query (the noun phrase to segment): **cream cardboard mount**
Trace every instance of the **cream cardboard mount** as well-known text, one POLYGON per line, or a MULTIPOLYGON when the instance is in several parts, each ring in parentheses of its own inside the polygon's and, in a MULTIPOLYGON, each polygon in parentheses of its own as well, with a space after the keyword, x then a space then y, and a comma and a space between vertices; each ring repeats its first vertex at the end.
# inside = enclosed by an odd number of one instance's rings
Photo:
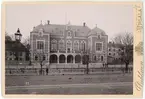
MULTIPOLYGON (((76 98, 76 97, 85 98, 109 98, 113 97, 118 98, 118 97, 125 98, 142 98, 143 96, 143 17, 142 12, 143 14, 143 10, 142 6, 143 6, 142 2, 3 2, 2 7, 2 58, 3 56, 2 61, 2 88, 3 96, 6 97, 20 97, 18 98, 25 97, 35 97, 39 98, 43 97, 56 98, 63 98, 67 97, 76 98), (21 85, 16 85, 10 86, 6 84, 6 82, 10 77, 14 79, 19 75, 6 75, 6 68, 5 63, 6 65, 5 54, 5 50, 6 52, 5 45, 5 32, 7 28, 7 7, 11 5, 15 6, 18 5, 22 5, 24 4, 25 6, 30 5, 54 5, 76 5, 86 5, 87 8, 87 5, 94 5, 98 6, 102 5, 106 6, 107 5, 123 5, 125 6, 132 5, 133 17, 134 18, 133 23, 134 30, 133 35, 133 79, 133 93, 131 94, 107 94, 97 94, 97 91, 96 94, 81 94, 81 93, 78 95, 72 94, 71 96, 64 93, 63 95, 55 94, 43 94, 36 92, 36 89, 43 90, 43 88, 46 89, 45 85, 35 86, 37 85, 29 85, 32 83, 28 81, 27 80, 24 86, 20 84, 21 85), (19 92, 20 91, 16 89, 25 89, 26 93, 24 94, 7 94, 7 91, 11 91, 14 90, 19 92), (28 92, 31 90, 33 90, 32 94, 28 92)), ((47 87, 49 86, 49 88, 53 90, 53 88, 59 87, 59 89, 63 91, 62 89, 67 87, 67 85, 61 86, 61 84, 57 85, 55 85, 51 86, 51 85, 47 85, 47 87)), ((104 85, 99 83, 100 85, 98 86, 103 86, 100 90, 106 86, 104 83, 104 85)), ((78 88, 84 88, 85 91, 85 86, 82 84, 83 87, 80 87, 81 85, 80 83, 78 88)), ((71 87, 76 85, 71 83, 69 87, 72 88, 74 87, 71 87)), ((72 80, 72 83, 74 78, 70 76, 69 81, 72 80)), ((40 77, 44 81, 43 76, 39 76, 37 74, 37 77, 40 77)), ((25 79, 26 81, 26 78, 29 78, 29 76, 26 76, 25 79)), ((93 84, 89 86, 92 88, 93 84)), ((91 77, 90 75, 90 80, 92 80, 91 77)), ((109 85, 108 89, 111 88, 109 85)), ((55 17, 58 18, 58 16, 55 17)), ((45 78, 46 76, 46 75, 44 76, 45 78)), ((62 79, 64 78, 63 76, 62 79)), ((120 84, 121 86, 121 81, 120 84)))

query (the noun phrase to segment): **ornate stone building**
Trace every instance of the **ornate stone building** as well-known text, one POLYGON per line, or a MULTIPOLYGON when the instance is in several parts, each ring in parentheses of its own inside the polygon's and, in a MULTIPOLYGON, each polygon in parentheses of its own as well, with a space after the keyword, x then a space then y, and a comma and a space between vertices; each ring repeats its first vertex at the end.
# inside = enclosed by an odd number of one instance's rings
POLYGON ((45 60, 46 63, 70 63, 81 63, 82 55, 83 52, 89 52, 90 57, 91 61, 92 62, 96 63, 107 62, 107 49, 108 37, 103 30, 100 29, 96 26, 95 28, 91 29, 87 27, 85 23, 82 24, 82 26, 71 25, 70 23, 66 25, 52 24, 51 25, 49 20, 46 25, 41 24, 33 28, 34 29, 30 32, 31 52, 31 60, 34 64, 35 63, 42 59, 45 60))

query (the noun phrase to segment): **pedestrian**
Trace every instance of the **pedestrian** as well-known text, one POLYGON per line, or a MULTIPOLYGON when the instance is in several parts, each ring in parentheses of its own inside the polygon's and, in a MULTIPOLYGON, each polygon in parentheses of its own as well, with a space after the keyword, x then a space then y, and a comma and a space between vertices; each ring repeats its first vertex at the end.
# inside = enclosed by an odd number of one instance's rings
POLYGON ((48 75, 48 68, 46 68, 46 75, 48 75))
POLYGON ((104 69, 104 61, 102 64, 103 65, 102 72, 104 69))
POLYGON ((106 68, 108 71, 108 63, 106 63, 106 68))
POLYGON ((104 62, 102 64, 104 69, 104 62))

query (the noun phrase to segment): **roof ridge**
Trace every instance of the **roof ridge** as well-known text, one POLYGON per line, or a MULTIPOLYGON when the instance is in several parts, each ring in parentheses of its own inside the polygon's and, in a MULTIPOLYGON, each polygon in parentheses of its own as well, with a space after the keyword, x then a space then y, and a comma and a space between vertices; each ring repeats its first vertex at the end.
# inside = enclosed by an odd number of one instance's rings
MULTIPOLYGON (((46 24, 42 26, 48 26, 51 25, 49 26, 54 25, 63 26, 67 26, 67 24, 46 24)), ((71 25, 73 24, 69 25, 70 26, 82 27, 86 27, 90 29, 88 26, 78 25, 71 25)))

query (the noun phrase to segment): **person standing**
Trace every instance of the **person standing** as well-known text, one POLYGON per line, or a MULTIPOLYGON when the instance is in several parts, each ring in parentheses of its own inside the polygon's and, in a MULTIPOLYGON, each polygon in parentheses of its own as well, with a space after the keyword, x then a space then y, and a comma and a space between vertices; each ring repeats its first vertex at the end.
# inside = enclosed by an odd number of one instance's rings
POLYGON ((47 76, 49 71, 47 67, 46 69, 46 74, 47 76))
POLYGON ((104 63, 103 61, 102 66, 103 66, 102 71, 104 70, 104 63))

